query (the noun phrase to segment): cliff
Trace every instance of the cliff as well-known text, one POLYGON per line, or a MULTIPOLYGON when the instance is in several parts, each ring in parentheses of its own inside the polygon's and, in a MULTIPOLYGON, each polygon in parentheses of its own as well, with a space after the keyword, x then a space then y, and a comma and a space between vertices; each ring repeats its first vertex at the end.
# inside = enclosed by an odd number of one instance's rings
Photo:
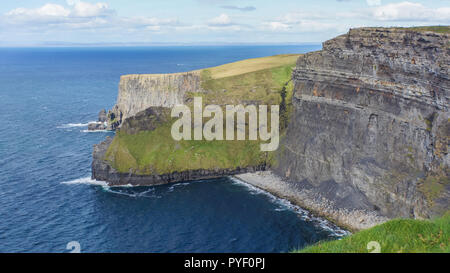
POLYGON ((114 130, 120 127, 123 121, 150 107, 165 107, 169 108, 175 105, 188 103, 194 95, 201 96, 205 99, 205 103, 224 104, 250 104, 255 102, 278 103, 281 86, 290 80, 291 71, 299 54, 284 54, 280 55, 245 60, 205 69, 182 73, 162 74, 143 74, 125 75, 121 77, 116 105, 107 112, 107 125, 97 124, 92 125, 93 130, 103 129, 114 130))
POLYGON ((223 106, 227 104, 279 104, 286 101, 281 94, 285 97, 292 93, 291 73, 299 55, 280 55, 268 57, 252 59, 196 71, 184 73, 148 75, 126 75, 121 78, 117 103, 108 113, 108 128, 117 130, 114 138, 94 146, 92 173, 93 178, 107 182, 112 185, 152 185, 180 181, 210 178, 264 170, 269 166, 272 157, 269 153, 260 151, 260 141, 223 141, 189 140, 175 141, 171 135, 171 126, 174 120, 170 118, 170 108, 176 104, 185 104, 192 107, 192 98, 200 96, 205 104, 215 104, 223 106))
POLYGON ((448 140, 450 133, 448 105, 450 84, 449 75, 449 35, 403 29, 364 28, 351 30, 346 34, 325 42, 322 51, 310 53, 300 57, 293 73, 294 87, 293 102, 293 114, 274 171, 298 187, 311 189, 332 202, 337 208, 373 211, 389 217, 428 217, 441 214, 449 208, 450 187, 448 175, 448 140))
POLYGON ((167 74, 128 75, 122 76, 119 85, 119 91, 116 105, 122 116, 123 120, 136 114, 152 106, 171 107, 175 105, 184 103, 184 97, 187 92, 194 92, 201 91, 200 72, 195 72, 167 74))

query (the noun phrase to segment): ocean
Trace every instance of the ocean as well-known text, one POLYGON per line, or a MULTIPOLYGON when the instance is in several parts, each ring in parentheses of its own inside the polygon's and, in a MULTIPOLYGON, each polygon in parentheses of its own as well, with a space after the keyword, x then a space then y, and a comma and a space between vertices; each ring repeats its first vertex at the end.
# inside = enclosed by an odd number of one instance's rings
POLYGON ((115 104, 120 76, 124 74, 180 72, 214 66, 243 59, 286 53, 302 53, 320 49, 320 45, 308 46, 207 46, 94 48, 0 48, 0 116, 2 123, 0 127, 0 252, 69 252, 68 243, 79 244, 81 252, 285 252, 323 240, 339 237, 341 231, 323 220, 312 217, 309 213, 269 194, 228 177, 152 187, 107 187, 102 181, 91 181, 92 145, 100 142, 107 136, 113 136, 114 132, 87 132, 87 123, 96 120, 98 112, 103 108, 109 109, 115 104))

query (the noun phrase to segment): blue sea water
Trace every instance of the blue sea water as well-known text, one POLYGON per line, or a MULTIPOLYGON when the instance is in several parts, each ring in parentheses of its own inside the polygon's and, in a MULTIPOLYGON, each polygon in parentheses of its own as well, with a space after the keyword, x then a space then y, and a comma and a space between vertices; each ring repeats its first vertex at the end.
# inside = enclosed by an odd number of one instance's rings
POLYGON ((0 252, 68 252, 66 245, 72 241, 80 242, 81 252, 283 252, 336 236, 336 231, 321 220, 307 217, 307 213, 270 195, 228 178, 153 187, 111 188, 90 180, 92 145, 101 141, 112 132, 86 133, 87 122, 95 120, 100 109, 112 107, 116 99, 119 79, 122 74, 179 72, 213 66, 242 59, 284 53, 301 53, 319 49, 320 46, 216 46, 206 47, 187 47, 69 48, 0 48, 0 252))

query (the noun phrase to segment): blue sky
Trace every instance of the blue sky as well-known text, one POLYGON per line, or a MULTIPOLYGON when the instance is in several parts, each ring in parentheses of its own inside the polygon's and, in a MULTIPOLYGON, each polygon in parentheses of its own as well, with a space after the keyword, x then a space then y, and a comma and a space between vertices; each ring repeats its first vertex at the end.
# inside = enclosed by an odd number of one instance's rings
POLYGON ((320 0, 312 1, 290 0, 134 0, 16 0, 14 1, 2 1, 0 8, 0 45, 34 45, 64 43, 94 44, 99 43, 124 43, 128 44, 141 43, 149 44, 158 43, 192 43, 196 44, 209 43, 219 44, 236 43, 299 43, 320 42, 346 32, 350 27, 376 26, 450 25, 450 0, 418 0, 400 1, 378 0, 320 0))

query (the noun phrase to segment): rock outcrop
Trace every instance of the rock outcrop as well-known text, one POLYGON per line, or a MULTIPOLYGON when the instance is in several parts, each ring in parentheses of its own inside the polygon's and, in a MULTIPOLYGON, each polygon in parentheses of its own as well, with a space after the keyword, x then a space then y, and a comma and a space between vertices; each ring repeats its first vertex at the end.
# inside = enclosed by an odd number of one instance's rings
POLYGON ((323 51, 313 52, 300 57, 293 74, 294 86, 293 102, 294 110, 281 150, 275 172, 286 179, 297 183, 297 187, 310 189, 331 201, 339 208, 369 210, 390 217, 428 217, 449 209, 449 194, 450 188, 448 174, 449 159, 448 152, 448 140, 450 132, 448 105, 450 84, 449 73, 450 58, 449 35, 429 32, 421 33, 405 29, 361 28, 352 30, 348 33, 323 43, 323 51), (436 185, 425 185, 431 176, 436 185), (438 188, 431 193, 426 191, 427 186, 438 188))
POLYGON ((91 123, 88 128, 90 130, 115 130, 121 127, 122 122, 140 112, 145 110, 150 107, 171 107, 177 104, 184 104, 186 92, 198 92, 202 90, 201 88, 200 71, 191 71, 193 72, 165 74, 135 74, 122 76, 120 80, 117 102, 115 106, 106 113, 104 109, 99 114, 99 121, 95 123, 91 123))
POLYGON ((107 110, 103 109, 99 112, 98 117, 98 121, 96 122, 92 122, 88 124, 88 130, 92 131, 101 130, 106 130, 108 126, 107 121, 107 116, 106 111, 107 110))

